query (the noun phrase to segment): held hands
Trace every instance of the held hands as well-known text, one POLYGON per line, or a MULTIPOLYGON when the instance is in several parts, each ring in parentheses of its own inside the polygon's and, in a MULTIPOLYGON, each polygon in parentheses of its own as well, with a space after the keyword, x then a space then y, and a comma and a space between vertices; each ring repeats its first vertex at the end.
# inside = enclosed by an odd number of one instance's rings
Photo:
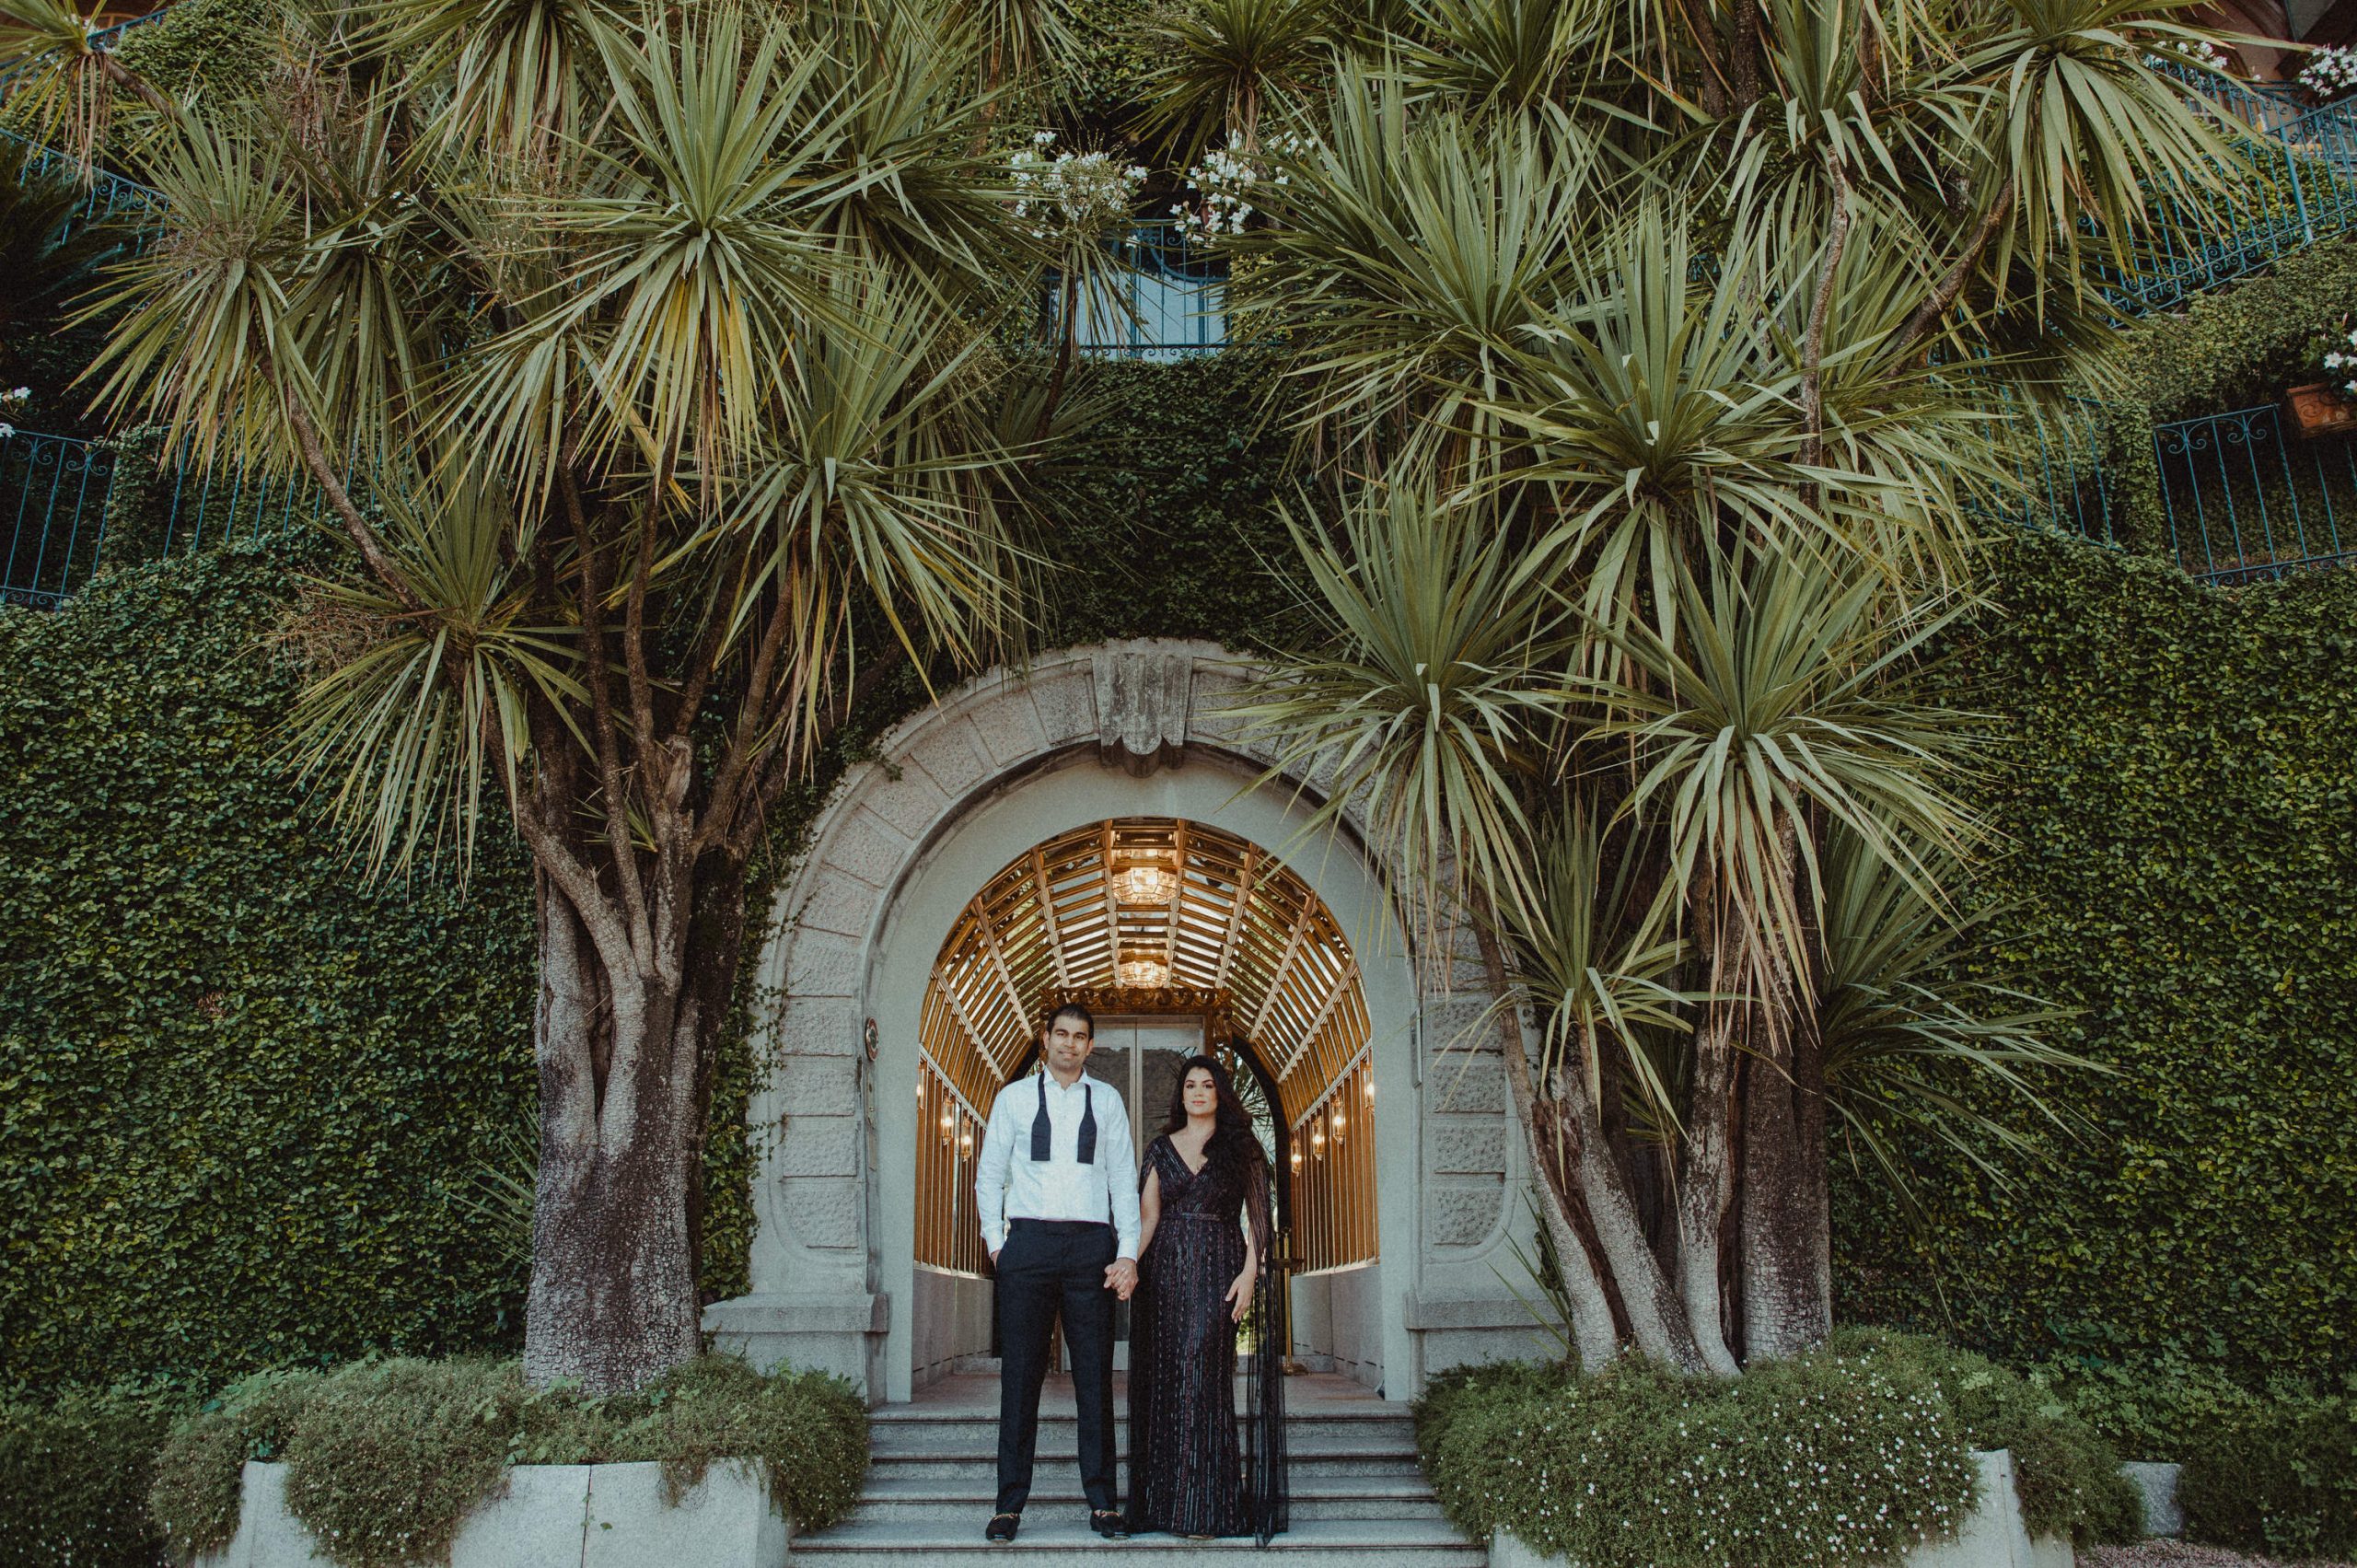
POLYGON ((1130 1299, 1138 1283, 1138 1270, 1135 1260, 1128 1258, 1120 1258, 1105 1270, 1105 1288, 1115 1292, 1119 1300, 1125 1301, 1130 1299))
POLYGON ((1239 1323, 1244 1320, 1250 1308, 1256 1283, 1253 1272, 1248 1271, 1239 1274, 1231 1284, 1224 1299, 1232 1303, 1231 1320, 1239 1323))

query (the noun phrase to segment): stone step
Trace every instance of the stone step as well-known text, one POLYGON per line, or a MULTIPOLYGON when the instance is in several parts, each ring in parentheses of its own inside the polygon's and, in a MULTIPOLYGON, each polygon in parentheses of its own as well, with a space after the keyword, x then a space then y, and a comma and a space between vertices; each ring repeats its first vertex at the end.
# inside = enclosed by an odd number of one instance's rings
MULTIPOLYGON (((1405 1418, 1312 1416, 1288 1419, 1285 1428, 1287 1450, 1295 1456, 1345 1452, 1388 1452, 1412 1457, 1416 1452, 1413 1423, 1405 1418)), ((916 1422, 871 1421, 870 1449, 877 1458, 930 1454, 995 1455, 999 1436, 996 1420, 965 1419, 916 1422)), ((1042 1415, 1039 1429, 1039 1452, 1077 1452, 1077 1422, 1069 1415, 1054 1418, 1042 1415)), ((1129 1423, 1117 1417, 1114 1428, 1116 1446, 1125 1446, 1129 1423)))
MULTIPOLYGON (((1290 1487, 1291 1517, 1297 1522, 1338 1520, 1411 1520, 1436 1522, 1443 1517, 1438 1503, 1421 1477, 1295 1477, 1290 1487)), ((994 1479, 981 1476, 945 1485, 933 1477, 871 1477, 862 1495, 856 1516, 860 1521, 878 1523, 936 1521, 950 1525, 970 1523, 977 1528, 989 1518, 995 1495, 994 1479)), ((1065 1514, 1083 1506, 1084 1496, 1074 1473, 1059 1478, 1041 1477, 1031 1495, 1031 1507, 1065 1514)))
MULTIPOLYGON (((861 1568, 940 1568, 944 1557, 980 1552, 1015 1568, 1181 1568, 1257 1550, 1252 1538, 1203 1542, 1148 1534, 1115 1543, 1095 1536, 1076 1504, 1068 1514, 1062 1506, 1027 1517, 1016 1543, 990 1543, 982 1538, 983 1517, 952 1527, 934 1522, 881 1522, 857 1518, 829 1530, 794 1539, 792 1556, 861 1564, 861 1568)), ((1468 1541, 1447 1524, 1407 1520, 1305 1520, 1271 1540, 1269 1551, 1311 1556, 1351 1568, 1488 1568, 1487 1549, 1468 1541)))
MULTIPOLYGON (((1422 1481, 1422 1469, 1413 1453, 1388 1449, 1342 1450, 1308 1454, 1290 1452, 1287 1470, 1296 1484, 1315 1480, 1347 1477, 1422 1481)), ((930 1453, 911 1455, 874 1456, 870 1473, 879 1479, 908 1479, 933 1487, 959 1487, 995 1481, 994 1449, 992 1454, 930 1453)), ((1053 1451, 1043 1449, 1035 1457, 1036 1472, 1042 1480, 1058 1471, 1071 1472, 1076 1469, 1076 1448, 1068 1445, 1053 1451)), ((1127 1451, 1117 1449, 1117 1462, 1127 1465, 1127 1451)))

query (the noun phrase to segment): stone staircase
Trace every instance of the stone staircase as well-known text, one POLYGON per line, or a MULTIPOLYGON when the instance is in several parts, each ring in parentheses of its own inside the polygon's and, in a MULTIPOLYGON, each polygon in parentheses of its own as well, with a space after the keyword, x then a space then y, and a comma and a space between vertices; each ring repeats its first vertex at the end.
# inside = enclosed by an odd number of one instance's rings
MULTIPOLYGON (((1068 1379, 1052 1378, 1043 1398, 1036 1483, 1016 1543, 1000 1546, 981 1539, 995 1493, 997 1379, 987 1376, 959 1376, 931 1387, 912 1404, 883 1406, 871 1416, 872 1468, 856 1514, 840 1527, 795 1539, 792 1556, 837 1568, 935 1568, 981 1553, 1028 1568, 1109 1567, 1116 1561, 1159 1567, 1255 1550, 1251 1539, 1201 1543, 1156 1534, 1108 1542, 1090 1532, 1076 1470, 1076 1427, 1068 1379)), ((1419 1466, 1406 1405, 1378 1400, 1344 1377, 1311 1376, 1288 1378, 1291 1528, 1272 1540, 1269 1551, 1308 1555, 1317 1563, 1371 1568, 1487 1568, 1487 1550, 1466 1540, 1444 1517, 1419 1466)), ((1117 1445, 1126 1456, 1126 1399, 1116 1391, 1117 1445)))

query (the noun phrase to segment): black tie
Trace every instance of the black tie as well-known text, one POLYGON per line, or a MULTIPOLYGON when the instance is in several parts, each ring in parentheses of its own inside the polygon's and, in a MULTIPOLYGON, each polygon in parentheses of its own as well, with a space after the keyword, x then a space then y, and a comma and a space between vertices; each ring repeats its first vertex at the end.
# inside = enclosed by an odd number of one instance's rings
MULTIPOLYGON (((1043 1070, 1039 1076, 1039 1105, 1031 1132, 1031 1159, 1039 1164, 1051 1160, 1051 1129, 1046 1096, 1047 1073, 1043 1070)), ((1087 1080, 1084 1077, 1084 1117, 1078 1132, 1077 1161, 1083 1165, 1093 1165, 1097 1138, 1097 1126, 1093 1113, 1093 1095, 1087 1080)))

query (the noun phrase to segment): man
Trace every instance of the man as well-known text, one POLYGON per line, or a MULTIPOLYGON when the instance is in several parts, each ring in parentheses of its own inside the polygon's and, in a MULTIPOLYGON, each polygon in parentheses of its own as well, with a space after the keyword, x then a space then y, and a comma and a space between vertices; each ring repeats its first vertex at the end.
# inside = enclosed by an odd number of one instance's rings
POLYGON ((984 1533, 990 1541, 1012 1541, 1029 1492, 1036 1449, 1039 1405, 1052 1328, 1060 1315, 1072 1360, 1077 1414, 1079 1467, 1094 1530, 1112 1539, 1127 1538, 1115 1487, 1111 1388, 1113 1304, 1134 1291, 1139 1225, 1138 1168, 1126 1107, 1116 1089, 1082 1073, 1094 1043, 1094 1017, 1086 1007, 1068 1003, 1051 1016, 1040 1037, 1045 1071, 1006 1086, 994 1100, 975 1178, 982 1235, 994 1265, 1003 1368, 996 1510, 984 1533))

